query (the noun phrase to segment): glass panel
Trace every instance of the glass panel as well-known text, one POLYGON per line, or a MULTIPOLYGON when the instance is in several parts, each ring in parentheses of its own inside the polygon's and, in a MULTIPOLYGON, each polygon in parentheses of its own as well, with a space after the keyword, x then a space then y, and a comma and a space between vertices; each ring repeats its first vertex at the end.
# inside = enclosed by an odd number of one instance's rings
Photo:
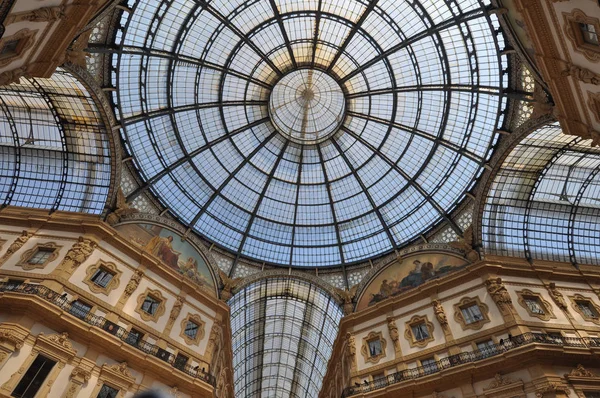
POLYGON ((42 248, 38 248, 38 249, 33 255, 27 262, 30 264, 44 264, 50 257, 54 252, 56 250, 52 249, 42 248))
POLYGON ((538 298, 534 297, 524 297, 524 300, 526 304, 530 311, 534 314, 538 314, 542 315, 546 313, 538 298))
POLYGON ((117 398, 119 391, 119 390, 105 384, 103 384, 97 396, 97 398, 117 398))
POLYGON ((85 318, 88 314, 90 311, 92 307, 89 305, 79 300, 72 302, 71 304, 70 313, 75 316, 79 318, 85 318))
POLYGON ((33 398, 37 393, 56 362, 39 354, 25 373, 10 396, 20 398, 33 398))
POLYGON ((141 309, 151 315, 154 315, 160 304, 160 301, 149 295, 144 299, 141 309))
POLYGON ((91 279, 95 284, 103 288, 107 288, 106 287, 112 279, 114 275, 114 274, 107 270, 101 267, 97 269, 91 279))
POLYGON ((411 326, 412 330, 414 336, 416 341, 418 341, 426 339, 429 337, 429 331, 425 323, 419 323, 419 324, 411 326))
POLYGON ((477 304, 473 304, 465 308, 461 308, 461 311, 466 324, 468 324, 483 320, 483 316, 481 313, 479 306, 477 304))
POLYGON ((198 331, 199 326, 195 323, 191 321, 188 321, 186 325, 184 333, 189 337, 193 339, 195 339, 198 331))
POLYGON ((382 353, 382 349, 381 342, 378 338, 378 340, 369 341, 368 343, 369 349, 369 354, 371 357, 379 355, 382 353))

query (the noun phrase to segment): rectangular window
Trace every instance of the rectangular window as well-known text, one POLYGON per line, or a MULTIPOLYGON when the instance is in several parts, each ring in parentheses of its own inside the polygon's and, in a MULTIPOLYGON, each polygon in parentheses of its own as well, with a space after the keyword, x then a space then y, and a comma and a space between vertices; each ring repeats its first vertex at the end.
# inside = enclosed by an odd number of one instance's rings
POLYGON ((532 314, 544 315, 546 313, 543 306, 542 305, 537 297, 528 296, 524 296, 526 297, 523 297, 524 301, 532 314))
POLYGON ((478 304, 474 303, 472 304, 461 308, 461 312, 463 316, 465 323, 468 324, 474 323, 483 320, 483 316, 479 307, 478 304))
POLYGON ((429 332, 425 323, 423 321, 422 323, 416 324, 411 326, 412 331, 414 337, 416 341, 420 341, 429 338, 429 332))
POLYGON ((598 46, 600 45, 598 36, 598 32, 596 32, 595 26, 592 24, 583 23, 579 23, 579 25, 583 41, 585 43, 593 45, 598 46))
POLYGON ((584 394, 586 398, 600 398, 600 391, 584 391, 584 394))
POLYGON ((81 319, 84 319, 89 313, 92 307, 89 305, 79 300, 75 300, 77 301, 72 302, 71 305, 70 313, 75 316, 81 319))
POLYGON ((38 355, 32 363, 11 394, 12 397, 23 398, 32 398, 36 395, 50 372, 56 363, 56 362, 42 355, 38 355))
POLYGON ((493 341, 491 340, 485 340, 487 341, 479 342, 477 343, 477 347, 482 357, 488 357, 494 355, 496 352, 496 347, 493 341))
POLYGON ((159 307, 160 301, 149 295, 147 295, 142 304, 141 309, 145 312, 151 315, 154 315, 159 307))
POLYGON ((5 289, 8 290, 14 290, 18 288, 19 286, 23 284, 23 282, 22 280, 18 280, 10 279, 6 282, 5 289))
POLYGON ((55 249, 51 248, 40 248, 42 247, 38 248, 36 252, 27 260, 28 264, 33 264, 37 265, 41 264, 45 264, 53 253, 54 253, 55 249))
POLYGON ((183 370, 185 369, 185 365, 186 366, 189 359, 190 358, 186 356, 181 354, 177 354, 173 366, 178 369, 183 370))
POLYGON ((438 369, 437 363, 435 359, 433 358, 429 358, 421 360, 421 364, 425 373, 427 374, 436 372, 438 369))
POLYGON ((102 267, 99 267, 95 272, 91 278, 91 281, 98 286, 104 288, 106 288, 112 279, 113 279, 114 275, 113 273, 102 267))
POLYGON ((597 318, 598 314, 596 310, 592 304, 588 301, 578 300, 576 304, 584 316, 584 317, 593 318, 597 318))
POLYGON ((369 353, 370 357, 372 357, 377 356, 382 354, 382 349, 381 340, 377 339, 378 340, 374 340, 368 341, 369 353))
POLYGON ((125 340, 125 342, 133 346, 137 346, 142 338, 143 337, 143 333, 135 329, 131 329, 128 334, 125 340))
POLYGON ((195 339, 197 335, 199 329, 199 325, 198 325, 194 322, 188 320, 187 324, 186 325, 184 333, 191 339, 195 339))
POLYGON ((97 398, 115 398, 119 395, 119 390, 112 387, 106 384, 103 384, 97 396, 97 398))

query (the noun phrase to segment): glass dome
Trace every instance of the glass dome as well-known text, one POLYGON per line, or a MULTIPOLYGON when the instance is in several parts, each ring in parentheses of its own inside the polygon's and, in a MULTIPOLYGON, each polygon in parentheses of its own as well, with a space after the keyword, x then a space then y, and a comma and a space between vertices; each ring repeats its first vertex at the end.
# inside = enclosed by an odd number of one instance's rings
POLYGON ((129 201, 149 190, 180 221, 209 240, 241 256, 276 265, 300 267, 338 266, 363 261, 405 246, 443 221, 453 224, 449 215, 474 185, 496 141, 506 105, 507 64, 500 27, 488 1, 469 0, 373 1, 344 0, 264 1, 130 0, 111 48, 115 106, 121 121, 124 142, 145 184, 129 195, 129 201))

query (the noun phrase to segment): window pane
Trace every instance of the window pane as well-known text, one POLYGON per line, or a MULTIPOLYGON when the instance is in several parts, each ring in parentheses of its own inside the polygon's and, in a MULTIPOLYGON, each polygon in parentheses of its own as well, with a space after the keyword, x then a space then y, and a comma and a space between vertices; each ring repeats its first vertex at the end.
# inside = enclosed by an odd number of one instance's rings
POLYGON ((474 323, 483 319, 479 306, 476 304, 471 305, 471 306, 464 308, 461 309, 462 314, 466 324, 474 323))
POLYGON ((101 287, 105 288, 112 279, 113 278, 113 274, 109 272, 105 269, 103 268, 98 268, 94 274, 91 279, 95 284, 101 287))
POLYGON ((116 389, 105 384, 104 383, 97 397, 98 398, 116 398, 119 392, 120 391, 116 389))
POLYGON ((525 297, 525 302, 529 309, 533 314, 538 314, 542 315, 546 313, 545 312, 538 299, 533 297, 527 297, 526 299, 525 297))
POLYGON ((424 323, 420 323, 420 324, 412 326, 413 335, 417 341, 423 340, 429 337, 429 332, 425 324, 424 323))
POLYGON ((198 328, 199 326, 195 323, 191 321, 188 321, 185 330, 185 334, 189 337, 193 339, 197 336, 198 328))
POLYGON ((29 368, 16 387, 11 395, 12 397, 25 398, 33 398, 38 391, 56 362, 39 354, 29 368))
POLYGON ((90 311, 92 307, 89 305, 85 303, 78 300, 74 301, 71 305, 70 313, 75 316, 79 318, 85 318, 85 317, 90 311))
POLYGON ((49 249, 39 248, 28 261, 29 264, 44 264, 50 257, 54 252, 54 249, 49 249))
POLYGON ((142 305, 142 310, 146 312, 151 315, 154 315, 158 307, 159 303, 159 301, 150 296, 147 296, 144 301, 142 305))

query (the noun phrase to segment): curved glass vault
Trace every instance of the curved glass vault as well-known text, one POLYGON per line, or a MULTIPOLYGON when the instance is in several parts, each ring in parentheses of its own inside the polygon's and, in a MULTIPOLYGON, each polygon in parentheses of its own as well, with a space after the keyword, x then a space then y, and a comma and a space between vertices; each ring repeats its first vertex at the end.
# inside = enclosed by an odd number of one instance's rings
POLYGON ((580 264, 600 265, 600 163, 600 148, 591 147, 591 140, 565 135, 557 122, 538 129, 530 134, 517 145, 505 160, 488 193, 482 220, 482 231, 485 253, 542 260, 571 262, 575 265, 580 264))
POLYGON ((0 203, 2 207, 9 205, 55 210, 101 214, 105 208, 111 182, 111 158, 109 136, 93 98, 82 84, 68 72, 59 69, 48 79, 21 79, 20 83, 0 87, 0 203))
POLYGON ((231 317, 235 397, 294 397, 301 398, 318 396, 338 330, 339 322, 343 314, 338 304, 322 289, 306 281, 289 278, 270 278, 255 282, 238 292, 228 303, 231 309, 231 317))
POLYGON ((400 248, 445 220, 461 233, 449 216, 476 181, 497 139, 496 129, 502 126, 506 101, 503 95, 509 77, 502 33, 495 16, 488 13, 490 2, 474 0, 369 1, 349 0, 262 1, 130 0, 112 47, 104 50, 112 55, 115 108, 123 126, 123 139, 145 184, 129 195, 129 201, 146 191, 152 192, 180 221, 208 239, 238 255, 277 265, 302 267, 337 266, 361 261, 400 248))

